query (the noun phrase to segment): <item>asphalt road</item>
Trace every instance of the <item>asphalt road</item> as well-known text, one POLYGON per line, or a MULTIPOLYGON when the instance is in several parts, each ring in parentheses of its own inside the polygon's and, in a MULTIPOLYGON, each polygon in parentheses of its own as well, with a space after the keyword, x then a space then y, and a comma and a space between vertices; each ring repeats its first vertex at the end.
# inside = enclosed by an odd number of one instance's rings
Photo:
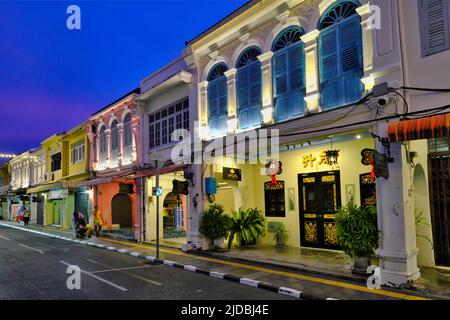
POLYGON ((120 300, 124 299, 165 300, 283 300, 291 298, 264 290, 245 286, 235 283, 163 265, 152 265, 134 257, 75 243, 0 226, 0 299, 16 300, 29 299, 57 300, 64 299, 83 299, 120 300), (69 265, 77 265, 81 270, 81 288, 70 290, 67 286, 68 279, 72 274, 66 273, 69 265))

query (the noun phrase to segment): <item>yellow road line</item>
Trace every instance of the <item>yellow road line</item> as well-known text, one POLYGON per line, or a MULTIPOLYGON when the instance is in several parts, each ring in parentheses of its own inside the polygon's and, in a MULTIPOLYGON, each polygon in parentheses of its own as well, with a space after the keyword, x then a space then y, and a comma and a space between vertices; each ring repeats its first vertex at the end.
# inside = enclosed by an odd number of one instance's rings
MULTIPOLYGON (((266 273, 295 278, 301 280, 319 283, 358 291, 401 299, 410 300, 431 300, 426 298, 384 290, 378 290, 370 289, 364 286, 358 285, 332 280, 325 279, 312 276, 298 274, 286 271, 276 270, 229 261, 206 257, 201 257, 183 253, 173 250, 162 248, 159 250, 163 252, 186 257, 213 262, 225 265, 233 266, 266 273)), ((109 239, 102 238, 102 240, 129 246, 137 247, 155 251, 155 248, 149 246, 109 239)))

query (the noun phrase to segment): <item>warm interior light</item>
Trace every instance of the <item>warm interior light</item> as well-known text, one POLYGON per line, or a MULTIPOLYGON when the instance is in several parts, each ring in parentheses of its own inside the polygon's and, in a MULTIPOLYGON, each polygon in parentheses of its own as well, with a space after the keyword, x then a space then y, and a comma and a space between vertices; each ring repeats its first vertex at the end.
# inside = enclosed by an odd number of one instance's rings
POLYGON ((325 151, 328 161, 329 166, 336 165, 338 164, 339 151, 341 150, 329 150, 325 151))

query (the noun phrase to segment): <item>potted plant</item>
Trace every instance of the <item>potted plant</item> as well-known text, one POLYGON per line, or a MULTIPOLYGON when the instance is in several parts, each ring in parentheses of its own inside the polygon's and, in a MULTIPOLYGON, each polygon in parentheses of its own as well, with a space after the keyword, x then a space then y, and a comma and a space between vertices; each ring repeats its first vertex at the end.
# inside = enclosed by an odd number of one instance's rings
POLYGON ((347 255, 354 259, 353 272, 356 273, 366 274, 367 269, 370 264, 370 256, 378 246, 377 212, 375 206, 358 207, 352 203, 349 203, 348 205, 339 209, 335 216, 336 226, 336 236, 339 244, 347 255))
POLYGON ((237 212, 232 210, 232 215, 230 219, 229 230, 228 246, 228 250, 230 250, 234 239, 236 236, 237 247, 249 244, 254 244, 261 237, 265 235, 265 219, 260 210, 256 208, 251 208, 247 210, 240 208, 237 212))
POLYGON ((228 233, 229 223, 229 217, 225 214, 224 209, 221 205, 212 204, 208 209, 204 211, 203 215, 200 221, 199 231, 204 237, 208 239, 209 243, 209 248, 223 247, 223 239, 227 237, 228 233), (218 240, 222 240, 222 246, 216 242, 218 240))
POLYGON ((276 246, 277 248, 281 248, 285 246, 285 242, 286 242, 289 236, 289 233, 285 226, 286 225, 282 222, 275 222, 277 223, 273 223, 270 232, 274 234, 273 237, 276 242, 276 246))

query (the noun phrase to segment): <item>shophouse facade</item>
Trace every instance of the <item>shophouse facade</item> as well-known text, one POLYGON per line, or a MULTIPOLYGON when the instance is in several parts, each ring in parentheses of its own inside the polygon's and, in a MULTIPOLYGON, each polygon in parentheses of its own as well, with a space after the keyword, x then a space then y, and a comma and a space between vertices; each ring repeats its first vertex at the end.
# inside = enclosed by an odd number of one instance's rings
POLYGON ((188 235, 191 227, 191 218, 189 209, 192 204, 188 195, 192 192, 192 187, 187 176, 192 170, 192 166, 174 162, 172 156, 173 148, 183 140, 184 134, 180 130, 192 131, 196 112, 191 106, 197 104, 191 95, 194 90, 192 75, 184 59, 180 57, 150 75, 141 81, 141 94, 136 100, 139 105, 142 116, 142 159, 144 165, 140 173, 143 188, 143 209, 145 213, 145 242, 151 242, 157 239, 156 207, 159 200, 159 238, 163 240, 185 244, 190 240, 188 235), (156 185, 157 167, 154 162, 154 154, 159 154, 161 165, 158 185, 162 187, 162 192, 158 197, 151 192, 156 185))
POLYGON ((44 197, 42 193, 32 193, 28 192, 29 189, 33 188, 46 183, 47 173, 46 161, 47 155, 45 151, 42 147, 39 147, 30 152, 31 163, 30 180, 30 187, 28 190, 27 188, 27 193, 30 197, 30 210, 31 212, 30 223, 40 225, 44 225, 45 209, 45 204, 44 197))
POLYGON ((140 212, 141 205, 139 192, 140 188, 135 179, 136 171, 141 162, 140 131, 140 114, 134 100, 140 91, 136 89, 96 113, 90 118, 86 128, 89 141, 90 153, 90 162, 91 180, 86 186, 93 187, 93 199, 94 207, 98 206, 104 220, 105 229, 122 233, 127 238, 140 240, 142 232, 142 218, 140 212))
MULTIPOLYGON (((414 1, 414 6, 396 0, 350 1, 339 0, 271 1, 251 1, 188 43, 184 56, 197 82, 199 131, 205 144, 221 138, 226 146, 233 146, 246 137, 264 137, 263 129, 269 130, 268 135, 279 137, 279 154, 269 154, 261 163, 249 163, 249 155, 257 154, 257 143, 246 147, 245 152, 204 165, 195 178, 205 187, 205 177, 216 178, 218 189, 216 195, 201 203, 192 214, 200 216, 203 209, 211 202, 223 204, 227 211, 253 207, 261 208, 269 224, 283 222, 291 235, 287 245, 295 247, 339 250, 335 234, 334 216, 338 208, 350 202, 360 205, 376 205, 380 235, 378 253, 383 283, 397 285, 419 278, 418 257, 430 256, 430 247, 416 242, 415 211, 410 173, 411 161, 403 143, 387 140, 389 122, 397 122, 407 110, 401 93, 394 90, 406 85, 407 61, 404 56, 405 49, 418 33, 404 24, 410 14, 419 17, 419 8, 425 1, 414 1), (371 160, 377 153, 387 165, 389 176, 373 178, 371 160), (274 163, 270 158, 280 161, 282 166, 274 185, 266 166, 274 163)), ((415 80, 431 64, 440 69, 439 61, 424 61, 418 64, 415 80)), ((448 95, 441 94, 433 106, 448 104, 448 95)), ((437 78, 434 82, 423 81, 422 86, 443 86, 437 78)), ((426 98, 422 97, 422 105, 418 104, 416 111, 424 108, 426 98)), ((262 243, 273 243, 270 233, 262 243)), ((204 242, 199 237, 196 246, 203 246, 204 242)), ((445 55, 440 63, 449 63, 445 55)), ((430 3, 426 10, 436 10, 430 3)), ((419 53, 409 63, 416 63, 419 53)), ((208 196, 200 192, 204 200, 208 196)))
POLYGON ((62 176, 61 179, 65 188, 68 190, 68 209, 71 214, 75 211, 82 213, 88 222, 93 213, 92 203, 93 193, 90 188, 85 186, 89 177, 89 143, 86 132, 85 123, 83 123, 68 131, 61 136, 61 143, 63 150, 62 176))
POLYGON ((31 170, 33 161, 31 156, 32 150, 29 150, 18 155, 9 161, 10 170, 11 174, 11 190, 9 210, 9 220, 16 221, 18 217, 19 211, 24 205, 29 211, 30 209, 31 199, 26 193, 27 188, 31 186, 31 170))

